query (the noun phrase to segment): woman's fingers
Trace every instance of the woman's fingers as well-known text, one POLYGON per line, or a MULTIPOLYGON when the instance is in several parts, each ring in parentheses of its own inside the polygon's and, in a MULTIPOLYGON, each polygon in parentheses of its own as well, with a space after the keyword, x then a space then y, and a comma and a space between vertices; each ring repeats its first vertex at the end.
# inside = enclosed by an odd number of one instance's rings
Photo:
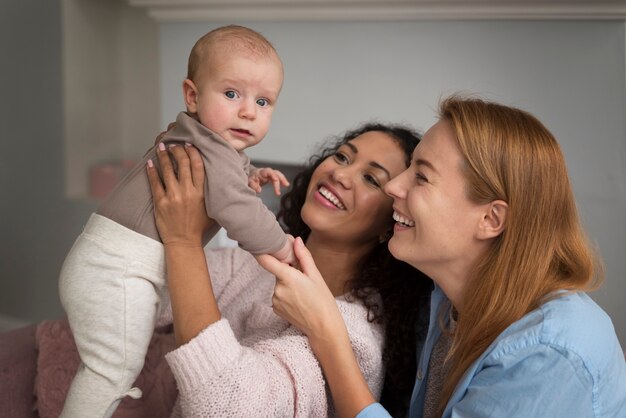
POLYGON ((318 281, 324 281, 318 270, 311 254, 304 244, 301 238, 297 237, 293 242, 294 252, 301 270, 300 270, 280 261, 271 255, 267 254, 255 255, 256 259, 262 267, 282 281, 288 280, 292 277, 304 280, 308 278, 318 281))
POLYGON ((298 271, 294 269, 287 264, 283 263, 271 255, 267 254, 262 254, 260 255, 256 255, 255 257, 261 266, 266 270, 275 276, 279 280, 283 280, 298 271))
POLYGON ((168 151, 172 154, 177 165, 177 171, 178 183, 185 185, 192 183, 192 178, 190 164, 190 159, 184 147, 176 144, 172 144, 168 147, 168 151))
POLYGON ((161 132, 156 138, 154 143, 157 144, 158 144, 167 133, 169 131, 176 127, 176 123, 174 122, 168 124, 166 131, 161 132))
POLYGON ((157 152, 157 156, 161 170, 164 185, 166 190, 172 191, 176 186, 178 182, 177 181, 176 173, 174 172, 173 165, 168 152, 164 143, 159 143, 157 152))
POLYGON ((163 245, 175 245, 189 247, 203 246, 203 238, 205 233, 214 221, 208 218, 204 202, 203 175, 202 161, 196 149, 179 145, 171 145, 167 148, 164 144, 159 144, 157 155, 161 170, 162 182, 154 165, 149 162, 147 168, 150 186, 153 193, 155 220, 163 245), (200 187, 194 186, 194 181, 198 182, 200 187), (174 168, 175 164, 178 168, 177 173, 174 168))
POLYGON ((196 148, 188 144, 181 146, 177 144, 170 144, 167 148, 160 146, 158 154, 162 169, 164 180, 166 187, 170 186, 176 183, 186 187, 191 186, 199 190, 203 189, 205 180, 204 165, 199 152, 196 148), (178 172, 174 172, 172 162, 168 154, 172 156, 176 162, 178 172))
POLYGON ((272 308, 275 314, 284 319, 288 321, 290 318, 287 310, 283 303, 283 298, 278 295, 282 295, 285 292, 289 291, 281 281, 277 281, 274 288, 274 292, 272 296, 272 308))
POLYGON ((151 190, 152 191, 153 199, 155 200, 159 199, 163 197, 165 193, 162 182, 160 178, 152 160, 148 160, 147 165, 147 173, 151 190))
POLYGON ((313 279, 317 280, 321 279, 321 274, 317 268, 313 258, 311 254, 304 244, 304 243, 301 237, 296 237, 293 244, 294 252, 302 271, 305 275, 313 279))
POLYGON ((202 190, 204 187, 205 179, 205 175, 204 164, 199 151, 193 146, 189 144, 186 144, 185 149, 187 153, 190 160, 191 170, 191 175, 194 186, 198 189, 202 190))
POLYGON ((297 239, 301 245, 297 251, 300 259, 310 274, 304 273, 288 265, 280 262, 270 255, 256 256, 261 265, 277 277, 272 298, 272 308, 277 315, 286 320, 309 336, 319 335, 321 330, 325 329, 327 323, 342 322, 334 297, 319 273, 310 254, 303 244, 301 239, 297 239))

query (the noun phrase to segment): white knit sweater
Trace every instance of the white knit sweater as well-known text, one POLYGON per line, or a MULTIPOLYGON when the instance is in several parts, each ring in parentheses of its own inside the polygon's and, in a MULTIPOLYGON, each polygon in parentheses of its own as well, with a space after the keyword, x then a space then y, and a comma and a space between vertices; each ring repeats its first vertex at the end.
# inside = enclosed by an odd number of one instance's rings
MULTIPOLYGON (((205 329, 193 340, 166 355, 166 359, 177 381, 179 396, 173 417, 322 417, 334 415, 331 396, 319 364, 312 351, 305 335, 272 312, 271 303, 275 278, 259 266, 253 257, 239 248, 207 250, 207 257, 213 287, 223 318, 205 329)), ((382 354, 384 336, 381 326, 367 322, 367 309, 359 301, 349 302, 340 296, 337 301, 347 327, 358 362, 374 396, 380 396, 384 374, 382 354)))

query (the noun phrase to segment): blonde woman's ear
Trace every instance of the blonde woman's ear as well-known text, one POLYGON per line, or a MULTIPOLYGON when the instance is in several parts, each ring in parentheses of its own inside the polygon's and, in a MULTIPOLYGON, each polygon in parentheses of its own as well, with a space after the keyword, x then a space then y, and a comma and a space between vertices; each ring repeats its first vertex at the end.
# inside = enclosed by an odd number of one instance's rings
POLYGON ((495 200, 486 205, 486 209, 482 219, 481 220, 479 228, 479 239, 489 239, 497 237, 505 230, 508 211, 508 204, 502 200, 495 200))
POLYGON ((197 113, 197 107, 198 91, 193 81, 189 79, 185 79, 182 86, 183 90, 184 101, 188 112, 197 113))

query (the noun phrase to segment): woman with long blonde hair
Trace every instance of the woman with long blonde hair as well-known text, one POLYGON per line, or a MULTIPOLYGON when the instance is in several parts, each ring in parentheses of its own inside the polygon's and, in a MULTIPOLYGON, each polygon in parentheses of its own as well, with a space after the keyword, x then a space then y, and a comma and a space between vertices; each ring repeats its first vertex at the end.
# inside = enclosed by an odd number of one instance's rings
MULTIPOLYGON (((410 168, 387 184, 385 190, 394 200, 394 234, 388 245, 392 255, 430 276, 437 285, 432 293, 429 331, 420 354, 409 417, 530 417, 547 416, 608 417, 626 416, 626 364, 610 318, 585 292, 595 289, 602 282, 603 270, 581 227, 563 155, 553 135, 535 117, 521 110, 477 99, 452 97, 441 102, 438 122, 430 128, 415 150, 410 168)), ((303 272, 281 264, 266 256, 262 265, 279 277, 273 300, 274 310, 306 333, 327 377, 339 416, 377 417, 389 415, 369 393, 346 343, 345 328, 306 247, 297 239, 294 246, 303 272)))

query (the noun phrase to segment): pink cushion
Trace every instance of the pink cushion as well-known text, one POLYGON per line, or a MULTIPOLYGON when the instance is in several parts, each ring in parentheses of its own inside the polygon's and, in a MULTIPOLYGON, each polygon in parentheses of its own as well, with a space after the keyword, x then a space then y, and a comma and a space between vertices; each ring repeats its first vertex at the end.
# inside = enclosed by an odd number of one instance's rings
POLYGON ((37 354, 35 347, 35 325, 30 325, 0 334, 0 416, 9 417, 32 418, 37 416, 34 412, 35 400, 33 392, 37 354))
MULTIPOLYGON (((75 343, 68 322, 64 320, 42 321, 37 327, 36 338, 39 351, 37 361, 37 374, 35 382, 35 392, 39 416, 43 418, 59 416, 71 382, 80 362, 75 343)), ((143 392, 142 398, 137 400, 127 397, 121 402, 113 417, 117 418, 128 417, 169 417, 177 395, 175 380, 164 358, 165 354, 176 347, 172 331, 163 329, 154 334, 150 344, 144 367, 134 385, 140 388, 143 392)))

